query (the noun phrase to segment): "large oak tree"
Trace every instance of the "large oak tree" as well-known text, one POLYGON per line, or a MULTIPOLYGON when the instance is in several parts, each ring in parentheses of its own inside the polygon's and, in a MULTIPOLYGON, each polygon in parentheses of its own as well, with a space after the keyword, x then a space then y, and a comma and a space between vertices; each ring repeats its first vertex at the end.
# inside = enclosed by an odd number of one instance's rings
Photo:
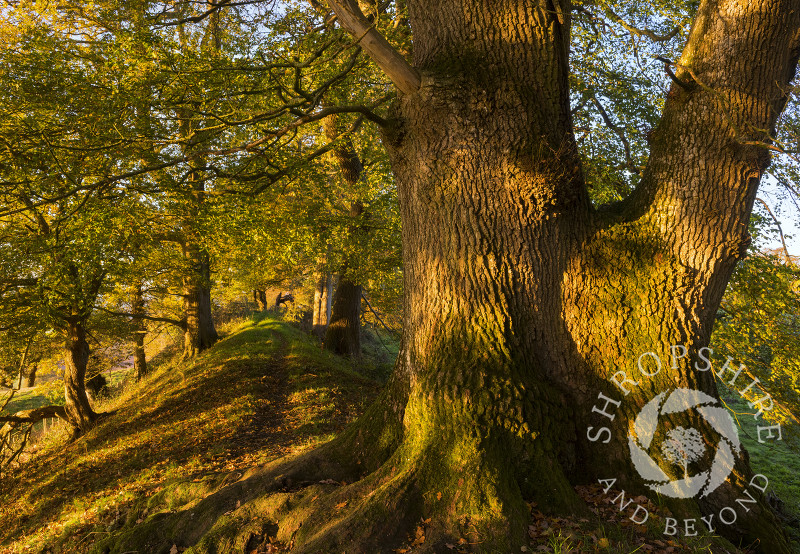
MULTIPOLYGON (((614 394, 609 379, 622 369, 631 373, 640 354, 653 351, 668 360, 670 345, 687 345, 691 362, 707 343, 726 283, 749 243, 748 222, 761 177, 768 166, 770 137, 787 100, 800 53, 800 14, 795 3, 784 0, 707 0, 700 4, 680 60, 667 66, 674 79, 658 126, 649 134, 650 156, 637 188, 621 203, 595 208, 590 202, 574 137, 569 100, 570 9, 567 1, 407 1, 413 37, 413 61, 409 61, 378 33, 355 0, 330 0, 338 19, 398 87, 392 120, 384 127, 384 141, 392 160, 401 203, 406 294, 403 348, 384 400, 331 449, 371 473, 361 481, 362 505, 338 521, 338 534, 328 527, 305 530, 306 548, 381 545, 408 530, 380 524, 374 514, 396 511, 433 518, 430 547, 436 549, 436 537, 473 536, 484 551, 516 551, 524 541, 525 497, 548 509, 581 510, 571 484, 593 478, 629 475, 628 486, 636 488, 626 443, 616 440, 604 448, 586 438, 599 393, 614 394), (373 522, 358 535, 345 529, 361 516, 373 522)), ((680 363, 632 386, 614 421, 614 437, 625 437, 631 417, 651 398, 665 389, 690 388, 717 395, 713 373, 693 371, 691 363, 680 363)), ((768 511, 753 508, 720 532, 776 552, 786 547, 768 511)), ((745 459, 739 460, 729 482, 691 508, 709 514, 733 503, 751 476, 745 459)))
MULTIPOLYGON (((650 156, 634 191, 618 204, 595 207, 591 203, 573 127, 570 100, 570 5, 563 0, 452 0, 399 2, 391 43, 378 33, 378 10, 384 3, 328 0, 339 22, 397 86, 397 99, 388 118, 367 117, 381 126, 400 194, 406 293, 403 346, 393 375, 380 400, 340 438, 301 458, 272 468, 273 489, 295 490, 313 481, 351 483, 321 498, 314 494, 261 511, 294 512, 285 522, 304 522, 291 533, 298 552, 370 552, 397 548, 422 517, 429 523, 423 549, 437 551, 462 537, 486 552, 516 552, 526 541, 527 499, 547 510, 581 512, 572 484, 616 476, 628 490, 643 489, 630 464, 625 436, 632 416, 660 391, 683 387, 717 395, 712 372, 694 372, 690 363, 708 340, 725 286, 749 242, 747 224, 760 180, 769 163, 770 136, 787 99, 800 52, 800 14, 791 0, 705 0, 698 7, 681 59, 666 64, 674 80, 659 123, 648 135, 650 156), (596 424, 598 393, 622 396, 609 379, 622 370, 638 381, 614 415, 613 441, 606 445, 591 441, 586 428, 596 424), (686 345, 691 356, 646 380, 633 375, 637 358, 647 351, 666 359, 675 344, 686 345)), ((207 529, 214 501, 225 510, 253 496, 246 484, 237 484, 184 515, 181 526, 154 520, 131 531, 140 538, 192 527, 186 536, 196 543, 207 529)), ((306 66, 295 60, 282 65, 293 82, 280 93, 302 97, 298 104, 287 102, 274 112, 310 124, 335 112, 317 109, 328 85, 304 92, 300 74, 306 66)), ((759 506, 741 514, 736 526, 718 529, 735 540, 760 541, 764 551, 781 552, 786 545, 771 515, 759 506)), ((739 460, 729 483, 695 505, 677 502, 672 508, 709 514, 732 504, 751 475, 745 459, 739 460)), ((214 165, 203 156, 188 158, 179 163, 198 162, 192 170, 230 179, 236 162, 214 165)), ((271 184, 289 173, 293 165, 280 163, 264 179, 271 184)), ((296 126, 282 123, 259 133, 279 139, 296 126)), ((225 153, 253 152, 266 141, 262 138, 225 153)), ((239 182, 262 176, 243 164, 239 182)), ((247 120, 272 121, 269 112, 247 120)))
MULTIPOLYGON (((572 486, 611 477, 630 494, 648 491, 631 466, 626 434, 640 408, 661 392, 684 387, 717 396, 714 372, 693 370, 699 351, 709 343, 714 318, 730 275, 749 245, 748 222, 761 178, 770 163, 771 136, 789 95, 800 53, 800 12, 791 0, 703 0, 696 9, 692 28, 679 60, 665 62, 672 84, 658 124, 646 135, 650 154, 642 170, 624 139, 628 170, 641 172, 634 190, 618 203, 593 206, 573 127, 570 100, 570 3, 562 0, 453 0, 396 2, 395 24, 388 27, 378 13, 384 3, 328 0, 340 23, 394 83, 399 94, 388 118, 379 122, 396 178, 402 219, 405 301, 403 345, 394 372, 379 401, 339 438, 297 459, 282 462, 220 491, 166 525, 160 521, 137 527, 117 546, 123 550, 169 544, 169 529, 186 529, 185 538, 200 551, 214 551, 217 538, 235 523, 223 517, 230 505, 277 492, 274 500, 252 504, 262 519, 278 520, 279 534, 301 552, 389 552, 403 544, 423 520, 426 534, 415 550, 437 552, 463 539, 478 552, 518 552, 527 542, 528 499, 542 510, 581 514, 585 509, 572 486), (651 351, 666 362, 648 378, 635 372, 640 355, 651 351), (588 429, 605 423, 615 441, 593 441, 588 429), (686 345, 688 356, 669 364, 671 345, 686 345), (626 394, 610 381, 630 376, 626 394), (603 420, 594 407, 615 417, 603 420), (391 30, 390 42, 377 29, 391 30)), ((736 525, 714 525, 717 532, 770 553, 787 551, 785 536, 762 500, 738 511, 736 525)), ((728 481, 699 500, 668 502, 675 515, 699 518, 736 504, 753 476, 745 456, 738 458, 728 481)), ((597 96, 580 92, 596 105, 605 123, 619 130, 597 96)), ((709 438, 713 430, 691 419, 709 438)), ((688 421, 672 415, 673 426, 688 421)))

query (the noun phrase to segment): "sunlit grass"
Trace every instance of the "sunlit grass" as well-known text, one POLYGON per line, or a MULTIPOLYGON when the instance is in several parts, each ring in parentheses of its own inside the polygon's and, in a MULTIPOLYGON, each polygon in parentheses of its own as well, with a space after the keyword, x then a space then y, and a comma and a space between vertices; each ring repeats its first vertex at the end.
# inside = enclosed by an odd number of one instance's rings
POLYGON ((270 318, 235 322, 228 326, 220 343, 188 365, 175 358, 152 363, 152 372, 138 384, 131 379, 117 382, 118 396, 98 402, 97 410, 117 412, 80 440, 67 444, 67 430, 59 425, 36 446, 32 460, 18 477, 0 483, 0 553, 40 552, 44 546, 56 552, 83 552, 124 525, 133 525, 152 514, 182 508, 197 502, 230 474, 236 475, 280 456, 300 451, 329 440, 358 415, 379 388, 376 383, 357 372, 349 363, 321 350, 313 340, 286 324, 270 318))

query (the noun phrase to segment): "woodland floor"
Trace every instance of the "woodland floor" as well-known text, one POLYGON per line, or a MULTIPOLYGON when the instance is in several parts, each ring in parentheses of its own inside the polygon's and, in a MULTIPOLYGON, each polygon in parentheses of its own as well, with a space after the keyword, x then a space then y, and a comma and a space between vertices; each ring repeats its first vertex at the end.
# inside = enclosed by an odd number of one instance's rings
MULTIPOLYGON (((299 453, 331 439, 360 414, 381 389, 375 376, 384 374, 387 367, 373 363, 356 367, 321 350, 314 340, 287 324, 263 315, 232 330, 221 342, 188 366, 165 356, 153 363, 152 373, 139 383, 123 382, 117 395, 101 403, 100 410, 117 411, 86 436, 67 445, 65 429, 52 428, 37 445, 23 472, 0 477, 0 554, 97 552, 95 545, 161 514, 186 509, 243 475, 247 470, 284 456, 299 453)), ((529 526, 530 552, 724 552, 715 537, 701 535, 688 542, 663 536, 663 510, 643 498, 638 499, 652 514, 647 526, 633 525, 628 513, 619 511, 597 485, 576 489, 589 506, 593 516, 582 519, 544 515, 532 502, 529 526)), ((404 545, 392 545, 396 553, 411 553, 425 541, 426 522, 422 520, 404 545)), ((267 538, 242 548, 244 554, 288 551, 289 546, 267 538)), ((470 552, 474 546, 465 539, 446 547, 451 552, 470 552)), ((176 542, 170 553, 191 552, 191 545, 176 542)), ((796 463, 789 456, 780 464, 796 463)), ((787 502, 790 512, 796 505, 787 502)))

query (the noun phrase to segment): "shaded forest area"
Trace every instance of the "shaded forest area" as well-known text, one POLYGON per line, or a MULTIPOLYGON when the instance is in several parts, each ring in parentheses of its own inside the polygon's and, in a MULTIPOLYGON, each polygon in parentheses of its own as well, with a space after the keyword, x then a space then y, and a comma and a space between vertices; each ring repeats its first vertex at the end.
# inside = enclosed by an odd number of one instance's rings
POLYGON ((795 74, 800 53, 800 15, 788 0, 624 1, 370 1, 69 1, 59 3, 12 1, 0 9, 0 379, 5 390, 0 417, 0 548, 12 552, 318 552, 733 551, 788 552, 800 550, 800 483, 796 476, 800 403, 800 266, 789 239, 798 226, 798 111, 795 74), (665 408, 673 391, 695 399, 681 410, 665 408))

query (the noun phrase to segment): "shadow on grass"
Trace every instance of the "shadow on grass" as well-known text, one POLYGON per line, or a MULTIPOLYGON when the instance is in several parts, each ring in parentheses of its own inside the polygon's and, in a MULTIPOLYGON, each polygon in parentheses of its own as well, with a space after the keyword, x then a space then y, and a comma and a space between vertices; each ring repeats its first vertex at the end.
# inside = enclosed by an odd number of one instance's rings
POLYGON ((243 326, 192 363, 164 362, 139 383, 129 385, 108 409, 117 409, 117 413, 75 443, 66 444, 51 440, 20 476, 0 482, 0 544, 12 553, 27 547, 56 546, 64 551, 82 551, 126 523, 159 511, 174 510, 207 494, 226 474, 245 470, 329 439, 360 414, 366 404, 377 394, 378 385, 350 370, 347 364, 324 352, 295 329, 269 318, 243 326))

